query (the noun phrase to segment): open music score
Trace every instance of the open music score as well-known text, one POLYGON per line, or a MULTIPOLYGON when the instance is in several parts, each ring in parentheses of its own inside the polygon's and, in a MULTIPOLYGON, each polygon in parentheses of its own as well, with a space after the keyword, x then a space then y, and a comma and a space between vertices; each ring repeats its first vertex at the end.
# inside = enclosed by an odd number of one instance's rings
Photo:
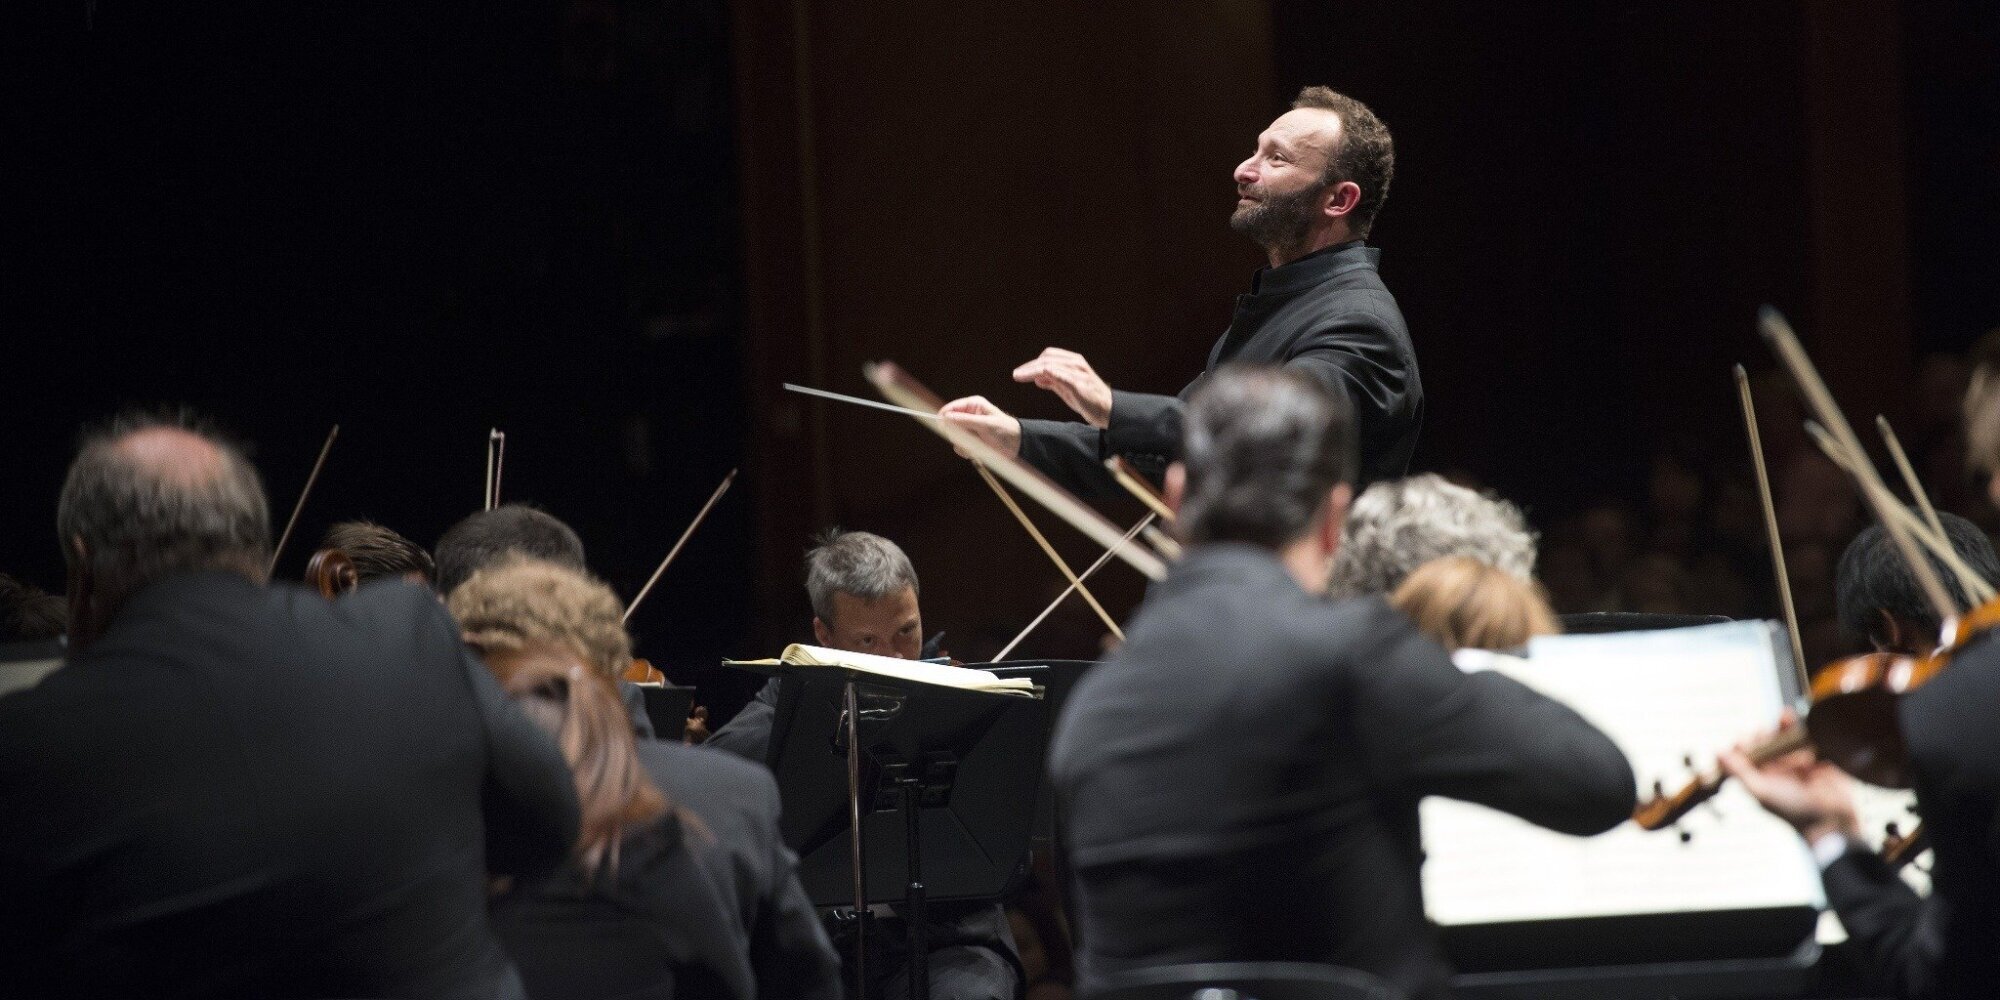
MULTIPOLYGON (((1455 925, 1825 905, 1816 865, 1799 837, 1732 783, 1682 822, 1687 838, 1642 830, 1630 822, 1595 838, 1580 838, 1554 833, 1484 807, 1438 798, 1421 806, 1427 861, 1423 872, 1428 908, 1438 924, 1455 925)), ((1491 668, 1566 703, 1610 736, 1626 754, 1643 788, 1658 778, 1671 786, 1688 778, 1685 758, 1735 743, 1749 733, 1773 725, 1787 700, 1781 675, 1792 670, 1773 622, 1738 622, 1671 631, 1547 637, 1533 641, 1529 658, 1491 657, 1491 668)))

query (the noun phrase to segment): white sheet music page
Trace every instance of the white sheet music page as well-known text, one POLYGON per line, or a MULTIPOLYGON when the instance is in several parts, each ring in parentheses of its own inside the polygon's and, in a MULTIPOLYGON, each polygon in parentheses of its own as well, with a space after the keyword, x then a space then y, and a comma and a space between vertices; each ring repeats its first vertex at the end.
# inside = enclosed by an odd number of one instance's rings
MULTIPOLYGON (((1554 833, 1484 807, 1434 797, 1420 806, 1426 861, 1423 878, 1428 910, 1438 924, 1452 925, 1792 906, 1825 906, 1816 864, 1798 836, 1731 782, 1715 798, 1682 821, 1689 840, 1670 830, 1649 833, 1629 822, 1595 838, 1580 838, 1554 833)), ((1792 669, 1771 623, 1748 621, 1663 631, 1550 637, 1533 641, 1527 658, 1490 657, 1482 663, 1572 707, 1614 740, 1627 756, 1646 794, 1658 779, 1671 791, 1692 776, 1683 758, 1703 769, 1713 766, 1715 753, 1751 732, 1774 725, 1783 706, 1779 671, 1792 669)), ((1461 667, 1478 668, 1482 661, 1460 658, 1461 667)))

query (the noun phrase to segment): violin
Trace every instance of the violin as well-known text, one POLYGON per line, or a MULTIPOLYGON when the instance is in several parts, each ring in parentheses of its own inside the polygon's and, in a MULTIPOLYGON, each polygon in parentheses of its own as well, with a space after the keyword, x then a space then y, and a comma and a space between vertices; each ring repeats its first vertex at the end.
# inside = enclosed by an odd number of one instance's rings
POLYGON ((624 681, 641 684, 666 684, 666 676, 647 659, 635 657, 621 676, 624 681))
POLYGON ((1871 653, 1835 661, 1817 674, 1812 687, 1812 708, 1804 725, 1819 755, 1860 780, 1885 787, 1909 788, 1913 779, 1897 710, 1903 697, 1943 673, 1958 650, 2000 624, 2000 598, 1978 606, 1957 620, 1948 642, 1927 656, 1888 653, 1871 653))
POLYGON ((326 599, 333 599, 355 590, 360 585, 358 570, 349 556, 338 548, 325 548, 315 552, 308 562, 304 580, 326 599))

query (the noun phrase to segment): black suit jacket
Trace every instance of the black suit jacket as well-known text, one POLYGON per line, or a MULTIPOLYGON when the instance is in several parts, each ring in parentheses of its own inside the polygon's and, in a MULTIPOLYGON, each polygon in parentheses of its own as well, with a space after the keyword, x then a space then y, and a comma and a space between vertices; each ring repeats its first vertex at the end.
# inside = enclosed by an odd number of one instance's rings
POLYGON ((1362 484, 1406 475, 1423 419, 1424 399, 1414 350, 1400 310, 1378 275, 1379 250, 1354 242, 1332 247, 1280 267, 1259 270, 1250 293, 1238 297, 1231 325, 1212 348, 1203 374, 1173 396, 1115 391, 1108 428, 1100 430, 1078 422, 1022 420, 1021 455, 1025 460, 1081 497, 1106 497, 1122 492, 1101 464, 1112 455, 1122 456, 1157 481, 1180 454, 1185 402, 1211 372, 1230 362, 1277 364, 1303 371, 1350 399, 1359 425, 1358 441, 1362 484))
POLYGON ((509 951, 521 967, 531 995, 540 998, 707 998, 745 1000, 761 997, 836 1000, 841 995, 840 962, 796 876, 796 858, 779 836, 779 792, 768 769, 720 751, 641 739, 638 752, 648 774, 679 811, 621 842, 616 873, 591 884, 574 868, 521 884, 493 904, 493 919, 509 951))
POLYGON ((2000 702, 2000 641, 1986 637, 1967 646, 1938 677, 1902 700, 1898 714, 1915 773, 1918 808, 1933 850, 1932 897, 1921 900, 1872 855, 1851 850, 1823 873, 1829 898, 1853 940, 1901 997, 1991 997, 2000 981, 2000 732, 1993 719, 2000 702))
POLYGON ((1058 723, 1051 762, 1076 878, 1083 992, 1111 972, 1156 965, 1218 961, 1305 961, 1354 967, 1380 975, 1415 996, 1441 996, 1449 971, 1423 908, 1417 804, 1427 794, 1476 801, 1557 830, 1580 835, 1601 832, 1628 819, 1636 796, 1631 769, 1613 742, 1570 710, 1497 673, 1464 674, 1403 616, 1378 599, 1333 603, 1303 592, 1268 549, 1226 544, 1197 547, 1170 571, 1129 625, 1124 647, 1078 682, 1058 723))
POLYGON ((201 573, 167 577, 131 596, 104 637, 35 688, 0 700, 0 982, 10 995, 230 997, 487 997, 520 995, 519 980, 486 923, 486 872, 536 872, 560 864, 576 834, 573 779, 556 746, 504 698, 487 670, 464 650, 456 625, 427 589, 379 583, 333 603, 294 585, 261 587, 233 574, 201 573))

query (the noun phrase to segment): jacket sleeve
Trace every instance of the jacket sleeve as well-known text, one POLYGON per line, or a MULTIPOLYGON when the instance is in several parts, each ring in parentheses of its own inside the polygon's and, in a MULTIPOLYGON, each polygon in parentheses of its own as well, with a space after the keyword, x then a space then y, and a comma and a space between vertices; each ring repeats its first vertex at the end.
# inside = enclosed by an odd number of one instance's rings
POLYGON ((567 859, 579 833, 579 809, 573 774, 555 742, 508 700, 489 671, 470 650, 460 647, 460 655, 487 738, 487 767, 482 798, 486 832, 487 865, 490 872, 527 877, 555 869, 567 859))
POLYGON ((1900 997, 1928 997, 1937 993, 1937 966, 1943 950, 1942 921, 1944 901, 1935 896, 1922 898, 1874 853, 1850 846, 1849 850, 1827 867, 1822 875, 1829 901, 1854 944, 1864 953, 1866 967, 1877 972, 1900 997))
POLYGON ((1020 458, 1080 499, 1101 499, 1124 493, 1102 464, 1105 455, 1103 441, 1106 432, 1081 422, 1034 419, 1022 419, 1021 426, 1020 458))
POLYGON ((730 721, 712 734, 704 745, 710 748, 722 750, 761 764, 767 761, 780 681, 773 676, 759 691, 730 721))
POLYGON ((1438 795, 1486 805, 1564 834, 1583 835, 1601 833, 1628 819, 1636 803, 1636 783, 1628 761, 1608 737, 1567 707, 1497 673, 1461 673, 1441 648, 1410 629, 1397 632, 1391 646, 1354 669, 1357 725, 1374 776, 1381 786, 1414 797, 1438 795))
POLYGON ((778 827, 780 803, 777 785, 767 772, 760 776, 765 807, 761 810, 760 839, 765 845, 764 883, 760 888, 756 919, 750 929, 750 962, 755 974, 758 996, 797 998, 804 1000, 838 1000, 843 994, 841 962, 796 874, 797 857, 784 843, 778 827))

